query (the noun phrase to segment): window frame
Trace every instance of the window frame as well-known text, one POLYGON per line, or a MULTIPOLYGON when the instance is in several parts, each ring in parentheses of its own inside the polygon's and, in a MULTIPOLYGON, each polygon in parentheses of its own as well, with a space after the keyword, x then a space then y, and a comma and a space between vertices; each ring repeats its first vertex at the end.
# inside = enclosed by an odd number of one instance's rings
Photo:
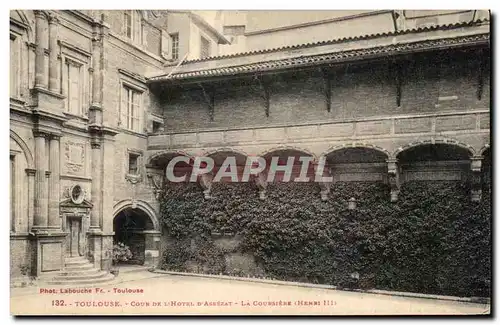
POLYGON ((137 87, 127 82, 122 81, 120 84, 120 105, 119 124, 121 128, 132 132, 139 133, 144 133, 144 102, 143 104, 145 90, 139 87, 137 87), (137 116, 132 116, 130 111, 134 106, 134 94, 136 94, 138 98, 138 103, 136 107, 137 116), (127 93, 126 107, 123 106, 124 102, 124 93, 127 93), (131 128, 130 125, 135 119, 138 127, 135 129, 133 123, 131 128), (130 94, 132 94, 132 101, 130 101, 130 94))
POLYGON ((9 94, 10 98, 14 98, 17 99, 21 97, 21 82, 22 78, 20 77, 22 70, 22 41, 21 37, 22 35, 15 33, 10 30, 10 47, 9 70, 10 76, 9 83, 10 81, 9 94), (15 65, 12 64, 12 58, 13 54, 17 54, 15 56, 16 58, 15 65), (13 53, 13 44, 15 47, 17 53, 13 53))
POLYGON ((141 173, 142 169, 142 159, 144 154, 142 150, 131 148, 127 148, 126 153, 125 151, 126 157, 125 174, 125 178, 130 181, 134 183, 141 179, 142 175, 141 173), (136 173, 131 173, 130 170, 130 159, 132 156, 136 157, 136 173))
POLYGON ((84 116, 84 99, 85 93, 84 89, 85 85, 85 77, 84 75, 85 63, 68 57, 65 57, 63 65, 63 72, 65 75, 65 79, 63 76, 63 80, 65 80, 66 84, 64 89, 66 90, 65 97, 66 95, 65 104, 65 112, 72 115, 79 116, 84 116), (71 106, 73 94, 71 88, 72 80, 71 67, 75 67, 78 68, 78 101, 76 109, 71 106))
POLYGON ((138 175, 139 169, 139 159, 140 155, 134 152, 129 152, 128 155, 128 174, 131 175, 138 175), (131 161, 134 160, 135 167, 133 171, 132 168, 131 161))
POLYGON ((171 48, 172 60, 179 60, 179 41, 180 43, 179 33, 177 32, 175 33, 170 34, 171 42, 171 48))
POLYGON ((125 10, 123 13, 123 22, 124 36, 132 40, 133 40, 134 32, 134 25, 133 21, 134 21, 133 13, 134 11, 125 10), (128 18, 131 21, 127 21, 128 18), (130 35, 127 33, 130 32, 130 35))
POLYGON ((88 111, 93 99, 91 90, 93 85, 93 82, 90 73, 91 69, 90 65, 91 61, 91 53, 60 40, 58 42, 61 48, 60 72, 61 84, 60 93, 65 96, 64 105, 64 113, 71 116, 86 120, 88 117, 88 111), (79 83, 80 92, 79 95, 79 108, 77 112, 70 111, 69 101, 70 103, 69 88, 69 69, 68 64, 80 66, 79 83))
POLYGON ((210 40, 206 37, 202 35, 200 35, 200 59, 202 59, 207 58, 211 56, 211 44, 210 40), (208 55, 204 56, 204 47, 205 43, 207 46, 206 48, 207 54, 208 55))

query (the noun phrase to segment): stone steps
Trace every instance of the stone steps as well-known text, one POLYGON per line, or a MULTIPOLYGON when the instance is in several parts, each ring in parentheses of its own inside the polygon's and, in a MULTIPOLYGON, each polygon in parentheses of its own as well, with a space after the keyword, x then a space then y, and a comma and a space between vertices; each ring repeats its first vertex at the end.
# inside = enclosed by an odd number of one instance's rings
POLYGON ((65 266, 62 271, 58 272, 56 276, 47 281, 50 285, 84 285, 107 282, 114 279, 113 275, 105 271, 95 268, 93 264, 83 257, 70 257, 65 259, 65 266))
POLYGON ((91 264, 82 264, 80 265, 66 265, 65 270, 66 271, 70 272, 71 271, 81 271, 90 270, 94 269, 94 266, 91 264))
POLYGON ((57 278, 52 279, 54 280, 49 281, 49 284, 54 285, 63 285, 67 286, 80 285, 90 285, 99 283, 103 283, 112 281, 114 278, 113 274, 106 273, 106 275, 102 277, 93 279, 66 280, 57 278))

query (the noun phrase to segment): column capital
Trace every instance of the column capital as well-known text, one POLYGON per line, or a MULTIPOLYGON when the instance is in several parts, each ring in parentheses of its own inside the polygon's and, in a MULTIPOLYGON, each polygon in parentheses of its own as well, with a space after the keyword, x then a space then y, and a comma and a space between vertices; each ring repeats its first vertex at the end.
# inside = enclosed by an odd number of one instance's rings
POLYGON ((36 18, 42 18, 47 19, 48 17, 48 15, 46 11, 44 10, 33 10, 34 14, 36 18))
POLYGON ((61 135, 57 134, 50 134, 49 136, 50 140, 59 141, 60 141, 61 135))
POLYGON ((397 174, 398 170, 397 167, 398 159, 396 158, 390 158, 386 160, 386 161, 388 165, 388 173, 392 175, 393 175, 397 174))
POLYGON ((54 12, 48 12, 47 16, 48 16, 49 25, 50 24, 58 24, 59 22, 59 20, 58 15, 54 12))
POLYGON ((101 148, 101 144, 100 142, 96 142, 92 141, 91 144, 91 149, 99 149, 101 148))
POLYGON ((474 172, 481 172, 482 168, 482 162, 484 158, 483 156, 474 156, 470 158, 471 162, 471 171, 474 172))
POLYGON ((50 138, 51 134, 49 132, 38 130, 33 130, 33 134, 35 138, 50 138))
POLYGON ((25 171, 26 172, 28 176, 35 176, 36 174, 36 169, 30 168, 26 168, 25 171))

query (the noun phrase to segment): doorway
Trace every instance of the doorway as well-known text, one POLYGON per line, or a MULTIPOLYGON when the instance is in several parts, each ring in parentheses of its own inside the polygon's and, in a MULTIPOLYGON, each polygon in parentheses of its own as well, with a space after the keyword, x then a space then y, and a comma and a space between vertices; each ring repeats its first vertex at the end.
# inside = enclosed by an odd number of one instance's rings
POLYGON ((129 247, 132 254, 132 258, 125 262, 119 262, 122 264, 127 264, 144 265, 146 258, 145 254, 146 250, 146 231, 155 229, 154 228, 153 224, 147 214, 143 211, 141 209, 127 208, 118 213, 114 219, 113 224, 115 235, 114 234, 113 244, 122 243, 129 247))

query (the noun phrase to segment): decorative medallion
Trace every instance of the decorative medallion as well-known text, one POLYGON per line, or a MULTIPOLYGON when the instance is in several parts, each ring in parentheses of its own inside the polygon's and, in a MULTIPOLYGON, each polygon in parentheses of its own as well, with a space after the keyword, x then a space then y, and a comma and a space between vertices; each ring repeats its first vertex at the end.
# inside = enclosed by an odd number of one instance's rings
POLYGON ((80 204, 84 201, 85 195, 85 193, 83 189, 79 184, 72 186, 69 191, 70 198, 73 203, 76 204, 80 204))

